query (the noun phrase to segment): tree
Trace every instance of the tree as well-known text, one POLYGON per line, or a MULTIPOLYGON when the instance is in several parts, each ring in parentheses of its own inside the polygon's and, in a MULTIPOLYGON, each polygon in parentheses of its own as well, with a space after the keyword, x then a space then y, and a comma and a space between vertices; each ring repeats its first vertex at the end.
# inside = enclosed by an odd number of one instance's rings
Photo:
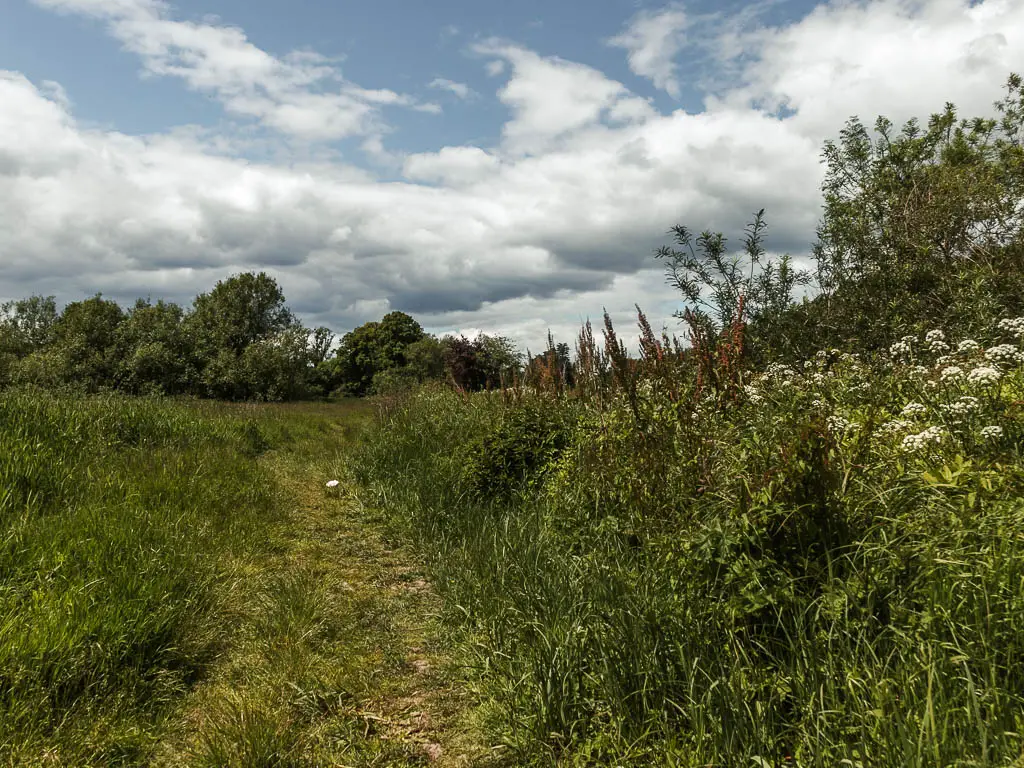
POLYGON ((114 386, 119 363, 117 345, 117 331, 125 316, 121 308, 116 302, 104 299, 98 294, 90 299, 68 304, 53 327, 53 350, 62 361, 64 373, 68 380, 92 390, 114 386))
POLYGON ((446 336, 442 343, 445 365, 452 383, 459 389, 474 391, 501 386, 512 381, 522 367, 522 354, 517 350, 513 341, 505 336, 481 334, 471 341, 464 336, 446 336))
POLYGON ((406 362, 405 353, 408 347, 424 337, 424 332, 417 321, 405 313, 395 311, 387 314, 381 321, 365 323, 344 336, 336 356, 341 387, 349 394, 364 396, 371 390, 374 378, 377 374, 402 367, 406 362))
POLYGON ((9 354, 21 357, 41 349, 51 342, 53 337, 53 329, 59 316, 54 296, 34 295, 24 299, 6 302, 0 306, 0 354, 9 354))
POLYGON ((115 342, 120 366, 117 378, 120 387, 132 393, 155 392, 167 394, 179 394, 186 391, 195 378, 197 363, 192 342, 184 326, 184 311, 179 305, 160 300, 155 304, 139 299, 118 328, 115 342))
POLYGON ((200 348, 210 351, 228 350, 238 355, 252 343, 266 339, 293 326, 297 322, 286 305, 284 294, 277 282, 264 272, 257 273, 247 272, 218 282, 213 290, 199 295, 194 302, 193 310, 188 319, 188 324, 195 333, 200 348))
POLYGON ((1006 96, 994 105, 1000 118, 960 120, 952 103, 931 117, 925 130, 912 119, 897 134, 889 120, 880 116, 874 124, 875 140, 857 117, 848 121, 837 142, 827 141, 822 157, 828 171, 823 185, 824 211, 814 250, 821 296, 809 310, 817 316, 814 324, 826 334, 858 340, 868 348, 886 345, 918 323, 958 324, 963 332, 973 332, 972 323, 985 324, 976 307, 982 297, 1003 291, 999 284, 1006 276, 1021 272, 1024 241, 1024 90, 1021 77, 1012 74, 1006 84, 1006 96))
POLYGON ((241 358, 249 346, 276 338, 280 334, 298 327, 295 317, 287 307, 283 292, 275 280, 263 272, 257 273, 241 273, 219 282, 211 292, 199 295, 194 301, 193 310, 184 323, 195 344, 202 367, 201 379, 206 394, 217 398, 244 399, 251 396, 251 377, 247 370, 253 366, 241 358))

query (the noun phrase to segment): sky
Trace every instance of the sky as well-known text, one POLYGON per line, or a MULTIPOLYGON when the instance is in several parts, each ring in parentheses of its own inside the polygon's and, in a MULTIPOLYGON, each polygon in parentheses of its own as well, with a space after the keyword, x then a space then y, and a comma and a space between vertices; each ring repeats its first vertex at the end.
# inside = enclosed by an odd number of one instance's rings
POLYGON ((538 351, 549 332, 570 343, 582 322, 608 311, 624 331, 641 305, 655 326, 679 330, 671 314, 681 306, 653 255, 674 225, 724 232, 736 247, 753 212, 766 208, 769 252, 807 257, 820 214, 821 148, 852 117, 925 118, 951 100, 964 116, 989 115, 1010 72, 1024 72, 1024 0, 796 0, 660 2, 641 0, 373 0, 0 0, 0 300, 42 293, 69 302, 99 293, 127 304, 142 296, 189 303, 196 294, 241 271, 264 270, 276 278, 302 321, 343 332, 395 309, 411 313, 431 332, 502 333, 538 351))

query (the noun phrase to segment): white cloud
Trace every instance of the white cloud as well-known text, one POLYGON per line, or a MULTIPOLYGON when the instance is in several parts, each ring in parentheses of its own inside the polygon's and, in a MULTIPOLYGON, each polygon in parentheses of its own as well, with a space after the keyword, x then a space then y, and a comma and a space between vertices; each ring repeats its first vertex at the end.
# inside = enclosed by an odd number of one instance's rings
POLYGON ((1003 83, 1008 72, 1024 68, 1024 3, 1014 0, 927 0, 874 0, 870 2, 823 4, 797 23, 735 32, 723 49, 727 57, 743 61, 740 87, 729 88, 708 103, 712 109, 723 103, 742 109, 757 105, 772 111, 782 106, 797 111, 791 125, 807 135, 835 134, 847 116, 858 114, 871 120, 876 114, 885 114, 896 122, 938 111, 946 101, 952 101, 966 114, 988 113, 996 96, 992 86, 1003 83))
POLYGON ((437 105, 421 104, 414 98, 385 89, 369 90, 343 79, 335 60, 311 51, 294 51, 279 58, 252 44, 241 29, 215 23, 211 18, 202 23, 171 20, 169 5, 161 0, 33 0, 37 5, 60 12, 80 14, 107 21, 109 32, 129 51, 140 57, 146 74, 181 78, 190 89, 214 95, 230 113, 256 119, 273 130, 303 139, 317 141, 378 134, 386 129, 379 112, 382 106, 407 107, 435 113, 441 111, 437 105))
POLYGON ((680 97, 680 86, 677 76, 676 57, 683 49, 686 42, 685 33, 689 25, 689 20, 680 3, 672 3, 659 10, 642 10, 631 19, 622 32, 606 41, 608 45, 625 49, 628 53, 627 58, 631 71, 640 76, 649 78, 657 88, 664 90, 675 99, 680 97))
POLYGON ((466 99, 475 94, 468 85, 443 78, 436 78, 428 84, 428 87, 445 90, 449 91, 461 99, 466 99))
MULTIPOLYGON (((494 40, 478 45, 477 53, 502 64, 505 79, 498 96, 511 112, 496 146, 457 146, 407 155, 386 149, 377 131, 363 134, 367 150, 401 171, 404 180, 383 183, 327 154, 246 162, 223 151, 224 134, 192 127, 149 137, 86 129, 75 120, 70 100, 56 84, 34 84, 18 73, 0 72, 0 285, 13 297, 39 291, 70 299, 100 291, 125 300, 148 294, 186 301, 232 271, 263 267, 280 279, 292 306, 308 321, 345 329, 395 308, 413 312, 430 328, 505 331, 538 350, 549 326, 568 341, 583 318, 598 320, 604 305, 625 328, 636 300, 659 328, 676 306, 650 254, 673 223, 725 231, 735 242, 752 212, 766 206, 772 250, 806 253, 820 209, 820 142, 836 134, 849 114, 925 117, 950 99, 967 115, 988 113, 1009 70, 1024 71, 1024 4, 1005 0, 874 1, 824 7, 786 27, 731 27, 718 46, 742 79, 710 96, 706 112, 661 114, 623 85, 591 67, 494 40), (796 112, 783 120, 771 114, 782 103, 796 112)), ((61 0, 110 19, 140 20, 162 31, 138 38, 158 52, 142 60, 184 71, 185 82, 225 98, 264 98, 266 120, 330 127, 319 107, 303 110, 303 98, 319 96, 320 67, 335 73, 334 65, 311 53, 278 59, 251 49, 240 31, 221 37, 221 26, 172 32, 220 42, 185 46, 209 55, 164 54, 164 6, 153 2, 61 0)), ((325 74, 376 120, 377 109, 404 101, 397 93, 358 88, 325 74)))
POLYGON ((632 121, 653 117, 656 113, 644 100, 632 94, 622 84, 608 78, 601 72, 585 65, 555 57, 542 57, 530 50, 497 40, 491 40, 474 46, 475 53, 500 57, 512 67, 511 77, 497 95, 512 111, 514 117, 503 126, 504 147, 509 151, 526 154, 534 154, 548 150, 580 130, 600 124, 603 118, 632 121))

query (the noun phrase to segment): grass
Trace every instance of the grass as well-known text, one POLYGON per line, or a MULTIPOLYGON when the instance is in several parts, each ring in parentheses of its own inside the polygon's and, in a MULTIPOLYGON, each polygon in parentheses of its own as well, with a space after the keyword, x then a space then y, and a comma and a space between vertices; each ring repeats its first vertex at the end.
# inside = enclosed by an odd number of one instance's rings
POLYGON ((949 359, 922 338, 913 341, 912 359, 823 354, 803 366, 748 373, 743 394, 697 392, 691 374, 668 354, 651 356, 630 372, 594 372, 590 393, 517 392, 469 395, 426 389, 386 409, 354 460, 367 497, 387 508, 428 559, 451 624, 462 628, 462 652, 473 658, 491 740, 503 744, 516 765, 829 766, 1007 766, 1021 757, 1024 740, 1024 682, 1019 661, 1024 651, 1024 462, 1024 368, 1019 344, 992 328, 992 338, 949 359), (991 365, 984 351, 1008 342, 997 382, 970 382, 966 373, 991 365), (946 371, 955 361, 963 375, 946 371))
POLYGON ((361 405, 250 406, 114 397, 74 398, 42 393, 6 392, 0 406, 0 765, 367 766, 453 764, 475 749, 472 732, 457 723, 470 702, 455 689, 435 618, 436 598, 409 555, 383 534, 379 521, 347 492, 347 482, 329 493, 325 480, 345 476, 345 452, 365 415, 361 405))

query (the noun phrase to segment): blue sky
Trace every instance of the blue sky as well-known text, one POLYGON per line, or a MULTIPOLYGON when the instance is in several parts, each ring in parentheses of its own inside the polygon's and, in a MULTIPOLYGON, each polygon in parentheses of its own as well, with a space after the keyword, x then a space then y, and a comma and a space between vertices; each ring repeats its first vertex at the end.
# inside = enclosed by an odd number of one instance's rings
POLYGON ((1024 71, 1024 0, 866 0, 859 2, 664 3, 611 0, 500 3, 468 0, 347 2, 206 0, 5 0, 0 27, 0 299, 41 291, 69 301, 99 291, 123 301, 145 294, 183 301, 241 269, 266 269, 278 278, 304 319, 343 331, 392 309, 411 311, 430 329, 505 332, 536 348, 549 327, 564 338, 605 307, 625 322, 634 301, 667 325, 676 303, 650 254, 674 223, 737 234, 754 209, 768 208, 772 250, 806 254, 819 210, 820 146, 851 115, 925 116, 952 99, 968 114, 987 113, 1009 71, 1024 71))

